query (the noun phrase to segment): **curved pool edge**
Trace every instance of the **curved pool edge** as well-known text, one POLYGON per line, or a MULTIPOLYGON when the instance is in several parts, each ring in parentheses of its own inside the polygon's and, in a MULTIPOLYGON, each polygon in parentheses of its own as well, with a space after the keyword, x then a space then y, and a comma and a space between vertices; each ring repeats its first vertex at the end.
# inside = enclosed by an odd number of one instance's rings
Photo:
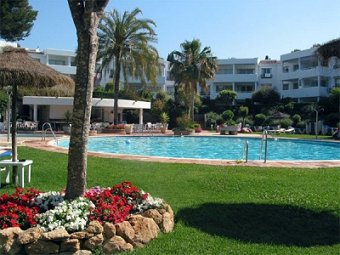
MULTIPOLYGON (((88 155, 89 156, 104 158, 112 158, 128 160, 134 160, 146 162, 176 163, 195 164, 209 165, 222 166, 234 166, 269 167, 298 168, 332 168, 340 166, 340 160, 321 160, 299 161, 287 161, 269 160, 265 163, 261 160, 249 160, 247 163, 243 161, 233 160, 221 160, 201 159, 179 158, 173 158, 150 156, 133 155, 121 154, 115 154, 95 152, 90 152, 89 150, 88 155)), ((56 146, 53 139, 47 141, 27 140, 24 145, 28 147, 49 151, 58 152, 67 154, 69 149, 56 146)))

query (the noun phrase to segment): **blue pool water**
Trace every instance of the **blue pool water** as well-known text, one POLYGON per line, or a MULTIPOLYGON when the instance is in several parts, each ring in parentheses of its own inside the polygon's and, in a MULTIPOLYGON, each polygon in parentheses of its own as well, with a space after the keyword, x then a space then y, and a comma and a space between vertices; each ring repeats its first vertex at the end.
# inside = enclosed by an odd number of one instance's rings
MULTIPOLYGON (((245 142, 248 141, 249 145, 249 160, 258 160, 260 156, 261 140, 256 138, 224 137, 189 137, 191 136, 179 137, 149 136, 134 137, 124 136, 114 137, 97 137, 89 138, 88 151, 118 154, 122 154, 152 156, 180 158, 215 159, 238 160, 243 158, 243 150, 245 142)), ((268 160, 340 160, 340 143, 299 140, 277 139, 268 139, 268 160)), ((60 140, 58 146, 69 147, 69 140, 60 140)))

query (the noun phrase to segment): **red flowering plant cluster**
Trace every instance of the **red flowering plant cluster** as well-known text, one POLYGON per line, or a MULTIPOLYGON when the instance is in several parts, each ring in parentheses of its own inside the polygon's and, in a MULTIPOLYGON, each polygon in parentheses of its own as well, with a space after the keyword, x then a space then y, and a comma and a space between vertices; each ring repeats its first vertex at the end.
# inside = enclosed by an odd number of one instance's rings
POLYGON ((112 194, 111 189, 104 189, 99 192, 94 192, 90 191, 85 193, 85 197, 92 201, 96 207, 91 209, 91 212, 89 216, 90 221, 96 220, 102 223, 107 222, 118 223, 124 221, 131 210, 132 206, 128 205, 125 199, 119 196, 112 194))
POLYGON ((4 229, 10 227, 20 227, 23 229, 27 229, 36 225, 36 216, 38 212, 38 206, 34 205, 34 201, 40 192, 35 189, 29 189, 25 190, 18 187, 15 192, 11 195, 3 194, 5 195, 0 196, 0 229, 4 229))
POLYGON ((113 194, 115 194, 120 196, 126 199, 128 204, 133 206, 132 207, 132 213, 140 212, 141 210, 140 206, 143 204, 148 197, 148 193, 144 193, 143 191, 139 189, 130 182, 123 182, 120 184, 115 185, 112 189, 113 194))
POLYGON ((112 124, 107 127, 110 129, 124 129, 125 128, 125 124, 115 124, 117 125, 112 124))
POLYGON ((96 187, 91 189, 85 193, 85 197, 89 199, 94 203, 95 207, 91 212, 89 217, 90 221, 95 220, 102 222, 109 222, 118 223, 124 221, 128 215, 128 214, 138 212, 138 205, 142 204, 147 199, 148 195, 147 193, 144 193, 130 182, 124 182, 111 188, 101 189, 100 187, 96 187))
POLYGON ((24 230, 35 226, 44 227, 50 230, 60 226, 67 226, 73 230, 82 229, 90 221, 97 220, 102 223, 107 222, 118 223, 124 221, 130 213, 141 213, 151 208, 159 208, 164 200, 157 198, 153 198, 147 193, 139 189, 130 182, 124 182, 109 188, 94 187, 90 189, 85 193, 84 198, 79 198, 79 201, 64 201, 64 193, 53 191, 42 193, 35 189, 25 189, 17 188, 15 192, 11 195, 4 194, 0 196, 0 229, 4 229, 10 227, 19 227, 24 230), (69 210, 69 208, 76 208, 77 213, 69 210), (74 221, 75 214, 77 216, 74 221))

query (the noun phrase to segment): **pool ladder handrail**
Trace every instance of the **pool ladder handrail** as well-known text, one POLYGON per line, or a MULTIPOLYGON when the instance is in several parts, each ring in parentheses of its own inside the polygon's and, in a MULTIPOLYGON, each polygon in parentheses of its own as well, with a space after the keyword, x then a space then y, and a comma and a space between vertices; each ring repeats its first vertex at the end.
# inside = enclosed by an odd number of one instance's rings
POLYGON ((246 164, 248 162, 248 158, 249 146, 248 140, 246 140, 244 144, 243 151, 243 158, 245 161, 246 164))
POLYGON ((49 122, 45 122, 42 126, 42 140, 45 141, 46 137, 47 131, 51 131, 51 132, 53 136, 56 141, 57 145, 58 144, 58 140, 54 132, 50 123, 49 122), (44 130, 45 126, 47 126, 46 130, 45 128, 44 130))
POLYGON ((268 131, 266 130, 264 130, 262 134, 261 141, 260 149, 260 153, 259 160, 263 159, 262 158, 263 146, 264 143, 264 163, 266 163, 267 159, 267 154, 268 146, 267 141, 268 143, 268 131))

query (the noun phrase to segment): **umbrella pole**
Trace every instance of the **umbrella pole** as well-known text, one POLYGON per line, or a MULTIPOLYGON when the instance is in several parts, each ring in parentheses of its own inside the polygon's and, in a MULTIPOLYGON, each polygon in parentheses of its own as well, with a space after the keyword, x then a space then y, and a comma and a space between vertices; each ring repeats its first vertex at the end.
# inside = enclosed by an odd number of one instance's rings
MULTIPOLYGON (((12 130, 11 128, 12 136, 12 161, 15 162, 17 161, 17 144, 16 135, 17 129, 16 125, 17 109, 17 85, 13 85, 12 96, 12 130)), ((13 166, 12 181, 16 186, 18 183, 18 170, 17 166, 13 166)))

